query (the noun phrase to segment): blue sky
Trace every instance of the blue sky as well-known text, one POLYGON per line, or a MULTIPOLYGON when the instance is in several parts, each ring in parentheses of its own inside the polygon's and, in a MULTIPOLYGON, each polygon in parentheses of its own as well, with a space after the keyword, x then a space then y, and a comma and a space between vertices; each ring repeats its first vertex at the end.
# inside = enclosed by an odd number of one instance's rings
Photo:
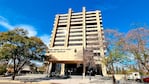
POLYGON ((48 44, 52 28, 53 28, 54 18, 55 18, 55 14, 62 13, 66 13, 68 12, 68 8, 72 8, 74 12, 78 12, 82 11, 82 7, 85 6, 87 11, 94 10, 101 10, 103 19, 103 25, 105 29, 109 28, 114 29, 116 29, 122 32, 126 32, 130 29, 134 27, 134 24, 144 25, 148 25, 149 23, 149 0, 0 0, 0 32, 5 31, 7 31, 15 28, 16 27, 22 27, 28 30, 29 30, 30 36, 37 36, 41 38, 46 44, 48 44))

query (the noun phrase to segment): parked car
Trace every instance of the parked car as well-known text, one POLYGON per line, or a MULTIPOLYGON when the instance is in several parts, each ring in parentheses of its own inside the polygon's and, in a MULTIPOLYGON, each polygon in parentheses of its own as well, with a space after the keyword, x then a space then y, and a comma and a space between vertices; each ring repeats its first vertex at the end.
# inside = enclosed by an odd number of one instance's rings
POLYGON ((8 77, 13 75, 13 73, 6 73, 5 72, 4 77, 8 77))
POLYGON ((144 79, 143 77, 143 82, 148 83, 149 83, 149 77, 145 77, 144 79))
POLYGON ((141 77, 139 72, 134 72, 130 73, 128 76, 127 74, 127 79, 129 80, 133 80, 141 82, 141 77))

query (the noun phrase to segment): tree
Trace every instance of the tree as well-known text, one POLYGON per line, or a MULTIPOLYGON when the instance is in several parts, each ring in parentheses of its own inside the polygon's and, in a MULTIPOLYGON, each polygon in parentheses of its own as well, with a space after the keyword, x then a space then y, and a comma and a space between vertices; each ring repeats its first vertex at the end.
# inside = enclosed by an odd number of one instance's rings
POLYGON ((0 64, 0 75, 3 75, 6 71, 6 66, 8 65, 4 64, 0 64))
POLYGON ((122 34, 115 30, 107 29, 106 31, 105 29, 105 34, 106 40, 105 38, 106 42, 105 40, 106 48, 107 52, 105 57, 102 58, 102 63, 104 63, 107 67, 107 71, 109 71, 109 68, 111 70, 113 79, 113 84, 117 83, 116 82, 114 75, 115 73, 115 69, 114 65, 116 64, 120 64, 122 63, 124 59, 126 59, 124 55, 123 49, 124 45, 123 47, 123 40, 124 42, 123 38, 123 34, 122 34))
POLYGON ((30 66, 31 73, 37 73, 37 67, 34 63, 30 63, 29 68, 30 66))
POLYGON ((91 68, 95 67, 95 61, 93 57, 94 56, 93 51, 93 49, 91 48, 87 49, 83 49, 83 72, 85 76, 86 68, 87 66, 89 71, 91 70, 91 68))
MULTIPOLYGON (((84 79, 86 72, 86 68, 88 68, 88 70, 94 67, 95 67, 95 61, 93 57, 94 56, 93 52, 93 48, 88 48, 84 49, 84 47, 82 50, 78 51, 75 50, 76 54, 76 56, 79 56, 77 57, 82 59, 83 69, 83 74, 82 75, 84 79)), ((79 65, 80 65, 80 64, 79 63, 79 65)))
POLYGON ((145 70, 147 72, 149 72, 149 29, 146 27, 138 27, 140 28, 133 29, 129 31, 126 35, 125 42, 125 50, 128 50, 126 51, 132 54, 132 57, 133 55, 136 61, 137 61, 140 73, 141 73, 145 70))
POLYGON ((45 54, 47 46, 46 48, 46 45, 41 41, 42 40, 36 37, 29 37, 27 36, 28 32, 25 30, 20 28, 16 28, 16 29, 8 31, 9 32, 1 32, 0 35, 0 59, 4 59, 11 60, 9 59, 13 60, 13 72, 14 70, 12 78, 14 80, 17 73, 18 72, 20 71, 25 64, 30 62, 32 60, 41 60, 43 55, 45 54))

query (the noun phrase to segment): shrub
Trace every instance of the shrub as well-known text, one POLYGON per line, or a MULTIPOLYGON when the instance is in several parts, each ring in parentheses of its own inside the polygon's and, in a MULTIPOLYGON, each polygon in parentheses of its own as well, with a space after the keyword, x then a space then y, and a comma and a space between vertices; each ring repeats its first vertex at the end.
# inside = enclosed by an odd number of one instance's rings
POLYGON ((0 65, 0 75, 3 75, 6 71, 6 65, 0 65))

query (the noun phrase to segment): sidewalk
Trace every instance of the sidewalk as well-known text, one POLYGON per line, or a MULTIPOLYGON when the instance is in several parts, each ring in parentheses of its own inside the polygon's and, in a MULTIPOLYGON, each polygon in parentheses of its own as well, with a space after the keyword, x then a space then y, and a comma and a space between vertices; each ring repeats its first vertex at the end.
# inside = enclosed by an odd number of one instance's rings
POLYGON ((111 81, 109 81, 99 80, 93 77, 92 78, 90 81, 88 77, 84 78, 86 79, 82 79, 82 77, 77 76, 79 77, 73 77, 69 79, 58 79, 46 80, 42 80, 38 82, 23 82, 19 81, 7 80, 0 80, 0 84, 112 84, 111 81))
MULTIPOLYGON (((34 74, 30 74, 32 75, 18 76, 15 78, 20 80, 14 80, 16 81, 11 80, 11 77, 0 77, 0 84, 110 84, 114 83, 111 81, 113 80, 105 77, 99 76, 92 76, 90 81, 90 76, 87 76, 83 79, 82 80, 82 76, 71 76, 71 78, 67 79, 50 79, 44 80, 44 79, 46 75, 34 74), (34 81, 30 82, 29 81, 29 80, 33 80, 32 79, 36 81, 32 82, 34 81), (28 81, 28 82, 24 82, 24 81, 28 81)), ((119 80, 119 84, 145 84, 143 83, 135 82, 133 81, 119 80)))

